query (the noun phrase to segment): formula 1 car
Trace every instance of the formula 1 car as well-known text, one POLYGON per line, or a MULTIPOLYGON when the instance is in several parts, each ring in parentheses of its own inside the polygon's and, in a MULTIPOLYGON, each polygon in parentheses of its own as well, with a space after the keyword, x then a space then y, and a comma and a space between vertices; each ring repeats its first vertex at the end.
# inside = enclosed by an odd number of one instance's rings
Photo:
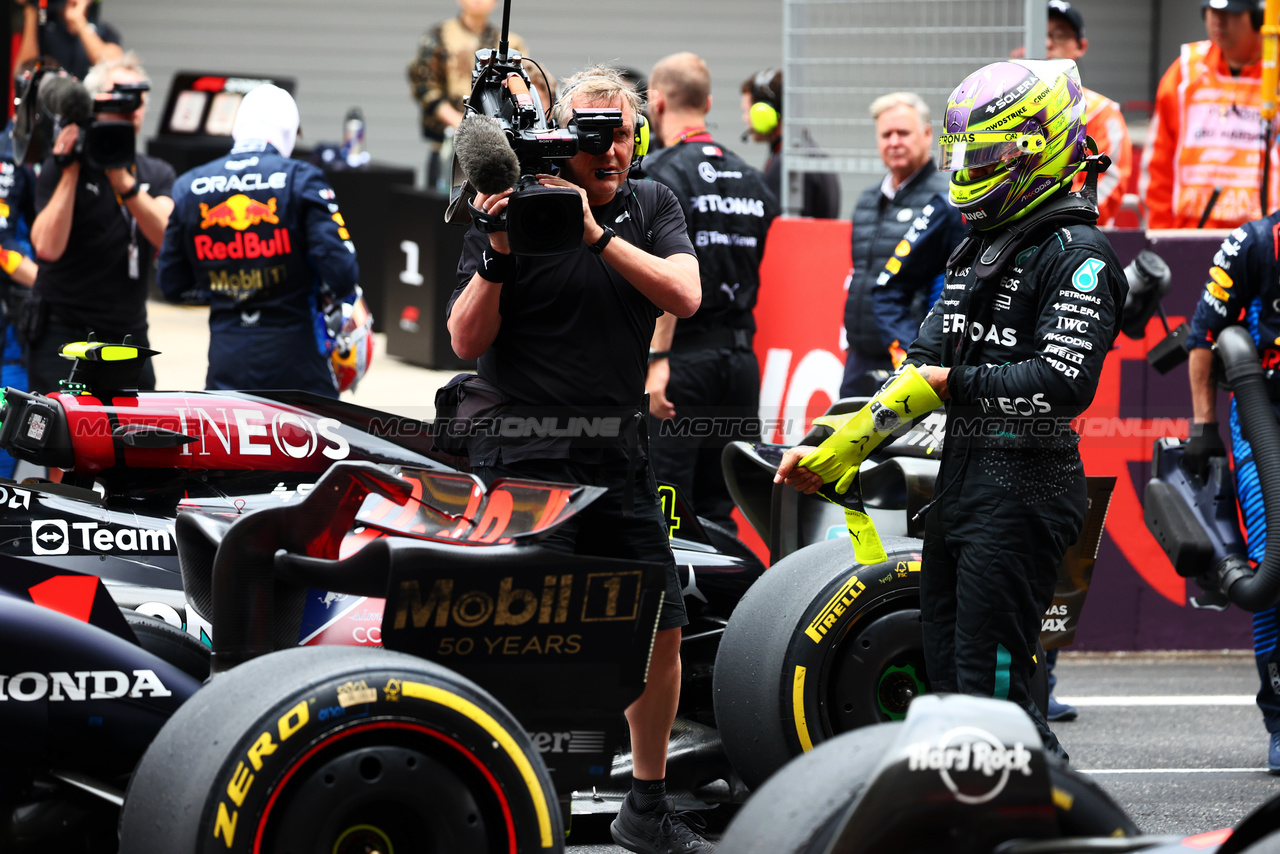
MULTIPOLYGON (((536 541, 594 498, 591 490, 564 484, 506 483, 487 491, 432 448, 429 425, 297 393, 136 393, 127 390, 132 356, 114 344, 80 348, 73 386, 49 397, 6 391, 0 444, 26 460, 67 470, 62 483, 5 484, 7 538, 0 542, 1 690, 0 719, 16 741, 0 796, 10 820, 0 846, 19 851, 67 828, 80 840, 125 802, 125 840, 144 840, 169 814, 191 815, 191 824, 156 850, 195 850, 197 837, 222 850, 314 827, 331 851, 426 832, 359 810, 328 824, 383 776, 367 769, 397 767, 384 796, 429 812, 428 802, 448 803, 475 821, 441 820, 438 833, 528 850, 559 846, 562 808, 615 810, 629 769, 617 714, 641 689, 656 600, 652 566, 546 553, 536 541), (387 646, 380 653, 293 648, 300 645, 387 646), (397 719, 425 695, 435 705, 409 714, 412 724, 364 724, 397 719), (445 783, 429 786, 402 768, 430 768, 445 783), (443 799, 445 790, 469 793, 467 804, 443 799), (216 677, 204 688, 210 643, 216 677)), ((886 535, 887 562, 857 565, 837 507, 771 485, 778 447, 738 445, 727 454, 726 471, 743 511, 770 544, 775 563, 769 572, 738 539, 688 513, 675 489, 662 488, 691 618, 682 649, 685 677, 667 776, 687 804, 738 800, 794 756, 847 730, 902 717, 911 699, 926 690, 915 597, 920 545, 908 517, 930 494, 940 434, 937 419, 916 426, 866 467, 862 492, 886 535)), ((1076 580, 1091 567, 1106 501, 1101 500, 1066 574, 1076 580)), ((1083 593, 1067 584, 1046 640, 1069 638, 1083 593)))
POLYGON ((887 850, 907 854, 944 851, 960 854, 1067 854, 1074 852, 1146 852, 1150 854, 1197 851, 1221 854, 1273 854, 1280 849, 1280 795, 1259 807, 1235 828, 1182 837, 1141 835, 1123 811, 1093 782, 1044 750, 1030 718, 1012 702, 956 695, 933 695, 917 699, 902 722, 882 723, 840 735, 787 764, 753 795, 731 822, 716 849, 723 854, 876 854, 887 850))

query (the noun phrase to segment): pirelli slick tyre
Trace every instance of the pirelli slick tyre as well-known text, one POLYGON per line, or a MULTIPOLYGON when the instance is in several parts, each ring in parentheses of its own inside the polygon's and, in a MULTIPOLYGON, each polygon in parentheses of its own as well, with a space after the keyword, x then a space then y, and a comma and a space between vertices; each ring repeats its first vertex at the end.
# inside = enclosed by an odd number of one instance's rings
POLYGON ((142 648, 201 682, 210 675, 211 649, 182 630, 159 618, 128 609, 123 609, 122 613, 142 648))
POLYGON ((212 680, 175 714, 150 746, 130 782, 120 822, 121 854, 149 852, 307 852, 563 852, 563 825, 549 773, 521 726, 499 703, 473 683, 431 662, 384 650, 321 647, 286 650, 256 659, 212 680))
POLYGON ((871 724, 902 719, 912 698, 927 690, 918 606, 920 540, 886 537, 887 562, 869 566, 857 564, 847 536, 810 545, 779 561, 754 583, 733 612, 718 650, 714 673, 714 706, 717 724, 730 762, 748 786, 757 787, 789 760, 835 735, 871 724))
POLYGON ((815 854, 826 851, 848 806, 861 795, 875 768, 892 744, 902 724, 896 722, 873 729, 865 729, 844 735, 794 760, 779 771, 746 802, 726 829, 716 849, 721 854, 815 854))

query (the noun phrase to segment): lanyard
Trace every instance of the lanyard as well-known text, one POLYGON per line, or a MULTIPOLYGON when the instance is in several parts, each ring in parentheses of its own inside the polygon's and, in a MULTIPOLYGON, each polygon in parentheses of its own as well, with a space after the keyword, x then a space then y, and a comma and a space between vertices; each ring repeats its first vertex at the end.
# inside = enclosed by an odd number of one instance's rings
MULTIPOLYGON (((128 249, 128 275, 131 280, 138 280, 140 276, 140 254, 137 233, 137 221, 128 209, 127 204, 116 194, 117 202, 129 228, 130 234, 130 243, 128 249)), ((130 172, 137 182, 137 169, 136 164, 130 168, 130 172)))
POLYGON ((713 139, 705 127, 688 130, 681 134, 676 144, 688 142, 713 142, 713 139))

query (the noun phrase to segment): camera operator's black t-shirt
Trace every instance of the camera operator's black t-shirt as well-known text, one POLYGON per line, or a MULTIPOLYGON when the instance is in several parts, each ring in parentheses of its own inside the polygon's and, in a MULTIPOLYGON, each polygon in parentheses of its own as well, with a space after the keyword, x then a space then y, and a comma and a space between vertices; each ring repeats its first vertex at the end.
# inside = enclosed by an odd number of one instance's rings
MULTIPOLYGON (((515 279, 503 285, 500 298, 501 327, 494 342, 478 361, 478 374, 499 388, 516 406, 587 409, 594 407, 639 408, 643 400, 648 350, 660 309, 584 243, 573 253, 543 257, 517 256, 515 279)), ((609 204, 591 209, 597 222, 612 227, 620 238, 661 258, 683 253, 695 255, 679 202, 666 186, 650 181, 628 181, 609 204)), ((448 310, 472 278, 489 238, 472 225, 466 237, 458 271, 459 283, 448 310)))
MULTIPOLYGON (((34 289, 56 317, 67 324, 124 332, 145 328, 148 273, 156 253, 137 227, 126 207, 119 202, 104 172, 82 165, 76 192, 70 233, 66 249, 58 261, 40 261, 34 289), (130 278, 128 261, 130 241, 135 232, 138 249, 138 278, 130 278)), ((171 165, 161 160, 138 154, 137 159, 137 180, 150 196, 170 196, 176 175, 171 165)), ((48 205, 63 171, 50 157, 45 163, 36 186, 36 215, 48 205)))

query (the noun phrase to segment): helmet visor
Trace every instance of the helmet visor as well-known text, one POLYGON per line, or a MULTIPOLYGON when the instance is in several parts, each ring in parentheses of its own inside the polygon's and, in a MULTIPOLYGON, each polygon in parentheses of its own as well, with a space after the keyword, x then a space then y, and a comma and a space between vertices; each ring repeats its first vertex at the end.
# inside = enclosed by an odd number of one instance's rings
POLYGON ((1042 151, 1046 145, 1046 139, 1039 133, 990 131, 986 132, 965 132, 945 134, 938 138, 938 167, 940 171, 953 172, 991 164, 1006 163, 1023 155, 1042 151))

